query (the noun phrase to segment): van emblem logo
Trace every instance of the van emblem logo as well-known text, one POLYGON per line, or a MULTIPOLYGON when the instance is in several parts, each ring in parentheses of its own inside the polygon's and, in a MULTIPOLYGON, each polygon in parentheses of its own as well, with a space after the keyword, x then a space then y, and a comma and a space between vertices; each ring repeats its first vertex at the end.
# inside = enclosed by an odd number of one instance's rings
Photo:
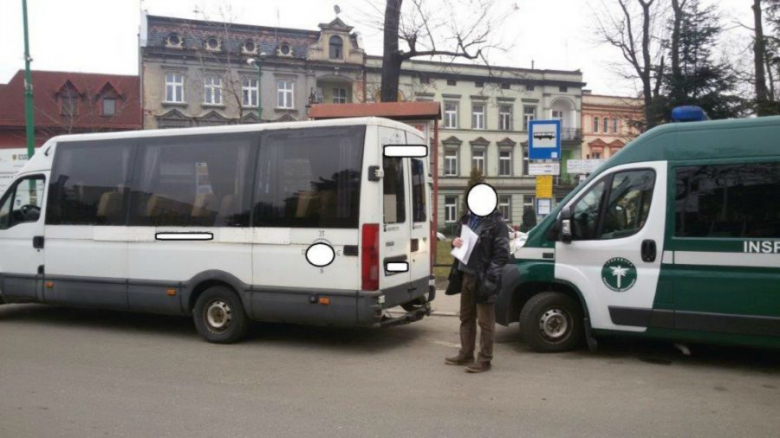
POLYGON ((637 270, 634 264, 625 258, 617 257, 609 260, 604 264, 601 274, 605 286, 611 290, 617 292, 623 292, 627 291, 633 287, 637 280, 637 270))

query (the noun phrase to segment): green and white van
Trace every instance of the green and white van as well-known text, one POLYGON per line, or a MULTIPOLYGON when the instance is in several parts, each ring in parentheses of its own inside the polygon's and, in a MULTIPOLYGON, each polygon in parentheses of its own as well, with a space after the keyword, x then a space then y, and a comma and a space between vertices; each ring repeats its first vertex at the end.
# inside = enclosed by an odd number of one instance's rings
POLYGON ((665 124, 642 135, 598 169, 554 209, 551 214, 529 233, 527 243, 516 251, 514 264, 508 264, 504 273, 502 291, 496 303, 497 321, 503 325, 519 321, 522 338, 536 351, 564 351, 578 346, 584 337, 592 348, 598 335, 620 334, 668 339, 680 342, 700 342, 780 348, 780 117, 665 124))

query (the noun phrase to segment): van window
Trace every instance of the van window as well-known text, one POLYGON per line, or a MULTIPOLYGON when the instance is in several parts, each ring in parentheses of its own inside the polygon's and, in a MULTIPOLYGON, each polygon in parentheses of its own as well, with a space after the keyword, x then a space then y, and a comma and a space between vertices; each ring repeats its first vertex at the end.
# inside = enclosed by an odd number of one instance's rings
POLYGON ((602 240, 627 237, 635 234, 642 229, 649 215, 655 181, 655 172, 651 170, 640 170, 616 173, 612 180, 608 202, 605 213, 603 226, 600 237, 602 240))
POLYGON ((426 183, 423 160, 417 159, 411 159, 412 171, 412 185, 413 207, 413 222, 425 222, 427 218, 426 200, 425 191, 426 183))
POLYGON ((131 198, 130 224, 140 226, 249 226, 249 205, 248 184, 251 146, 257 135, 245 134, 217 135, 202 135, 141 139, 131 198))
POLYGON ((572 235, 574 240, 604 240, 628 237, 637 233, 643 228, 649 215, 655 180, 655 172, 651 170, 630 170, 609 175, 594 186, 574 205, 572 223, 572 235))
POLYGON ((55 154, 55 161, 50 183, 46 220, 47 225, 125 225, 124 203, 129 178, 132 144, 128 141, 112 140, 110 141, 68 142, 58 144, 55 154))
POLYGON ((262 132, 258 159, 256 191, 254 207, 254 226, 268 227, 319 228, 357 228, 359 224, 359 207, 362 163, 365 132, 365 126, 292 129, 268 131, 262 132))
POLYGON ((0 204, 0 229, 7 229, 20 223, 35 222, 39 220, 41 212, 40 207, 42 203, 45 185, 44 178, 41 174, 18 180, 7 192, 0 204))
POLYGON ((675 234, 679 237, 712 238, 780 238, 780 163, 755 163, 677 167, 676 174, 675 234))
POLYGON ((383 201, 384 223, 389 224, 403 223, 406 221, 405 212, 405 194, 404 181, 403 158, 397 158, 383 157, 383 164, 384 175, 383 182, 383 201))

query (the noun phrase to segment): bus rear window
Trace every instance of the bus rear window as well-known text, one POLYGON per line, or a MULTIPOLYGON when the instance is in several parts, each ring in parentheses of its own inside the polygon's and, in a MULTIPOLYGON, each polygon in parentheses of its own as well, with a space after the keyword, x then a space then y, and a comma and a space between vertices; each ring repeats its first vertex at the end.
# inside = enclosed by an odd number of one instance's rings
POLYGON ((340 127, 267 131, 262 134, 257 170, 257 180, 254 210, 254 226, 269 227, 357 228, 359 224, 359 210, 361 171, 365 130, 365 126, 340 127))

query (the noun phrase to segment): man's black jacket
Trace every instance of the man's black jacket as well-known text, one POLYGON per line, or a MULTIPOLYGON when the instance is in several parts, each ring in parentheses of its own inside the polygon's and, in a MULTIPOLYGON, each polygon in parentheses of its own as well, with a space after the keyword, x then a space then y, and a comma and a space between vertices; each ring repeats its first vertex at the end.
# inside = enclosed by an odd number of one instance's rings
MULTIPOLYGON (((501 288, 501 277, 502 271, 509 258, 510 253, 509 246, 508 229, 499 211, 495 211, 483 219, 477 244, 470 257, 476 257, 474 266, 477 271, 478 282, 474 295, 474 302, 480 304, 493 303, 501 288)), ((450 296, 461 292, 462 282, 462 272, 458 269, 459 263, 456 258, 452 266, 449 277, 449 284, 445 293, 450 296)), ((460 237, 462 226, 468 222, 468 215, 464 215, 460 220, 456 228, 455 237, 460 237)))

